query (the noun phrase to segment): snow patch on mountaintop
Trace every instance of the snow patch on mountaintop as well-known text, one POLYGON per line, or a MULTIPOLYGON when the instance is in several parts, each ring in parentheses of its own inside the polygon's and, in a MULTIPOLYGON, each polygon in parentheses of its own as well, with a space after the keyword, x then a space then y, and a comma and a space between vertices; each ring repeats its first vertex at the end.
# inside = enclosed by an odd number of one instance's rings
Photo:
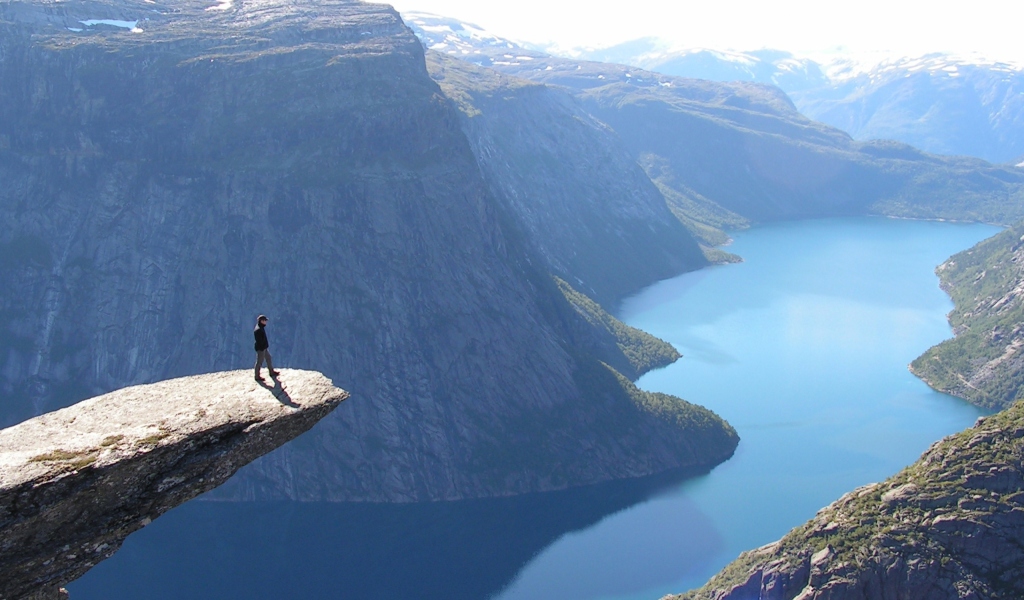
POLYGON ((698 47, 675 47, 660 51, 656 51, 638 56, 641 61, 660 62, 673 58, 705 53, 723 61, 740 64, 748 67, 756 65, 760 60, 746 53, 729 50, 720 50, 698 47))
MULTIPOLYGON (((540 46, 497 36, 476 25, 425 12, 408 12, 401 15, 427 48, 455 55, 495 55, 495 64, 518 65, 530 61, 537 51, 550 55, 626 65, 657 72, 667 65, 671 74, 682 76, 714 76, 714 63, 732 65, 716 72, 719 77, 771 83, 789 91, 798 91, 865 78, 872 84, 926 72, 934 77, 953 78, 967 76, 979 69, 1005 74, 1006 79, 1024 74, 1024 65, 992 60, 977 54, 963 55, 936 53, 921 56, 894 58, 890 52, 860 52, 841 47, 824 53, 800 55, 771 49, 742 51, 683 46, 660 38, 641 38, 604 48, 564 47, 554 44, 540 46), (686 69, 693 69, 696 75, 689 75, 686 69)), ((478 64, 487 64, 489 59, 481 58, 478 64)))
POLYGON ((963 68, 982 68, 991 71, 1015 74, 1024 72, 1024 65, 992 60, 977 54, 970 55, 934 53, 916 57, 886 58, 877 54, 852 55, 835 58, 828 62, 824 62, 824 71, 831 80, 839 82, 865 76, 875 81, 902 74, 925 72, 952 77, 960 76, 963 68))
POLYGON ((431 49, 456 54, 478 53, 482 47, 516 50, 521 47, 515 42, 492 34, 476 25, 445 17, 423 12, 406 12, 401 14, 404 21, 412 28, 423 44, 431 49))

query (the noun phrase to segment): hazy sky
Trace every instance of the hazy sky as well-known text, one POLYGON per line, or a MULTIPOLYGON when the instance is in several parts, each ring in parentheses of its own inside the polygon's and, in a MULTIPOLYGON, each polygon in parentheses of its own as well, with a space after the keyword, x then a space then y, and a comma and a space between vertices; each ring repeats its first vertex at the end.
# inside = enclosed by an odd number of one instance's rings
POLYGON ((842 46, 856 52, 885 52, 900 55, 916 55, 937 51, 964 53, 977 52, 993 59, 1024 63, 1024 0, 979 0, 944 2, 909 0, 865 0, 837 2, 826 0, 786 0, 764 1, 736 0, 624 0, 617 2, 585 2, 574 0, 399 0, 391 3, 400 11, 423 11, 470 21, 495 34, 521 41, 554 42, 563 47, 585 46, 598 47, 645 36, 655 35, 686 46, 741 50, 776 48, 814 56, 842 46))

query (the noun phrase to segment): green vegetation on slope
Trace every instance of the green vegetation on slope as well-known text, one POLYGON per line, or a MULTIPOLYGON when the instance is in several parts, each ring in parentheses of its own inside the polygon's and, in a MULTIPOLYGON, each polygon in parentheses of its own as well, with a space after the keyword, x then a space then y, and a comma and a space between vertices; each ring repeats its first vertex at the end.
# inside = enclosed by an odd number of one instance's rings
POLYGON ((710 263, 717 264, 742 262, 742 258, 717 247, 731 243, 731 239, 726 230, 745 230, 750 224, 749 220, 724 208, 693 190, 676 179, 671 168, 663 158, 653 154, 642 154, 638 162, 663 195, 671 212, 698 241, 705 256, 710 263))
MULTIPOLYGON (((544 478, 553 487, 564 487, 567 483, 585 476, 581 471, 601 465, 612 448, 622 451, 631 459, 617 463, 620 477, 636 477, 651 472, 654 465, 674 464, 687 469, 708 469, 729 458, 735 450, 740 438, 730 424, 708 409, 667 394, 647 392, 636 387, 631 380, 647 370, 673 362, 680 356, 669 344, 618 321, 592 300, 555 276, 536 283, 557 287, 565 301, 549 305, 549 319, 566 323, 566 352, 573 356, 574 369, 572 376, 580 395, 579 402, 557 403, 547 410, 547 417, 541 425, 527 409, 500 416, 504 428, 514 433, 506 439, 479 440, 470 459, 469 468, 486 477, 495 472, 494 465, 525 466, 529 477, 544 478), (550 458, 568 444, 587 447, 587 461, 580 463, 569 461, 552 462, 550 458), (561 433, 569 422, 576 424, 577 438, 568 441, 561 433), (628 377, 616 367, 621 364, 628 377)), ((480 413, 481 421, 493 418, 490 413, 480 413)))
POLYGON ((554 277, 555 282, 566 299, 585 320, 597 329, 597 336, 604 332, 614 338, 614 343, 628 362, 628 369, 624 364, 619 370, 636 377, 650 370, 668 365, 682 357, 670 344, 648 333, 623 323, 607 312, 598 304, 585 295, 575 290, 564 280, 554 277))
POLYGON ((775 543, 743 554, 701 588, 679 597, 687 599, 794 598, 829 598, 835 600, 870 597, 941 598, 1020 598, 1024 592, 1024 522, 1020 517, 1024 509, 1024 403, 1017 403, 1011 408, 933 445, 917 462, 885 482, 859 488, 819 512, 809 523, 797 528, 775 543), (969 589, 974 595, 958 595, 969 589))
MULTIPOLYGON (((575 403, 563 403, 548 410, 546 420, 541 424, 525 410, 501 416, 502 423, 514 434, 505 439, 478 439, 466 468, 487 479, 506 477, 505 472, 514 467, 522 469, 522 477, 546 480, 551 488, 568 487, 573 482, 586 477, 589 470, 600 469, 612 450, 628 452, 629 460, 617 463, 619 478, 640 477, 650 474, 655 465, 674 464, 689 470, 708 470, 731 457, 740 439, 732 426, 712 411, 673 396, 641 390, 609 365, 588 355, 576 354, 574 378, 580 392, 583 410, 575 403), (584 460, 551 461, 565 446, 585 446, 584 460), (576 437, 569 439, 563 434, 569 421, 577 424, 576 437)), ((481 420, 491 417, 481 414, 481 420)))
POLYGON ((1024 313, 1024 269, 1024 224, 1020 224, 949 259, 937 269, 943 287, 952 297, 956 307, 949 316, 956 337, 934 346, 911 364, 911 370, 933 387, 941 391, 959 396, 985 408, 1002 408, 1024 397, 1024 313))
POLYGON ((739 436, 729 423, 707 408, 691 403, 672 395, 642 390, 608 364, 598 361, 581 361, 575 377, 584 395, 594 405, 612 397, 628 399, 633 411, 620 411, 620 418, 615 421, 616 427, 627 429, 651 417, 669 426, 677 432, 677 437, 668 445, 675 452, 684 452, 703 459, 693 461, 711 466, 731 456, 739 440, 739 436))

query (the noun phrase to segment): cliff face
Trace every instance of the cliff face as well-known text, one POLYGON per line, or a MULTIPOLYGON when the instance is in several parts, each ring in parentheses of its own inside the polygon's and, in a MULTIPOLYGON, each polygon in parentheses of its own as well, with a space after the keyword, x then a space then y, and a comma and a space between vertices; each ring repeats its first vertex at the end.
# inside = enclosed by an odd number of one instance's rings
POLYGON ((695 240, 668 209, 665 199, 612 130, 586 112, 566 91, 516 78, 429 50, 426 61, 431 75, 460 108, 461 124, 487 181, 554 273, 602 304, 613 308, 621 298, 656 280, 708 265, 695 240))
POLYGON ((979 421, 978 425, 934 444, 920 460, 886 482, 860 488, 820 511, 812 521, 794 530, 778 542, 743 554, 701 589, 677 597, 681 599, 842 600, 927 600, 1024 597, 1024 410, 1024 403, 1018 403, 1004 412, 979 421))
POLYGON ((112 1, 68 3, 38 1, 0 5, 0 241, 6 254, 0 270, 8 284, 0 294, 0 387, 6 424, 120 386, 252 364, 251 324, 258 312, 270 315, 270 346, 279 364, 300 364, 323 372, 361 398, 301 441, 252 465, 217 493, 224 498, 383 501, 456 499, 555 489, 721 461, 735 448, 735 433, 718 419, 707 448, 692 445, 692 423, 663 419, 632 399, 633 388, 597 367, 608 358, 590 350, 590 325, 567 303, 536 253, 489 190, 461 127, 460 117, 427 74, 422 48, 394 11, 385 6, 338 1, 205 3, 112 1))
POLYGON ((950 258, 936 269, 943 287, 952 297, 956 308, 948 315, 956 336, 931 348, 911 364, 912 372, 940 391, 952 394, 987 408, 1003 408, 1024 397, 1024 355, 1020 352, 1024 344, 1024 302, 1021 297, 1024 285, 1024 226, 1020 224, 950 258))
POLYGON ((273 386, 255 383, 249 370, 189 377, 119 390, 25 422, 0 431, 0 576, 0 599, 55 596, 57 590, 118 550, 126 537, 170 509, 223 483, 244 465, 310 429, 349 396, 317 372, 283 370, 273 386))

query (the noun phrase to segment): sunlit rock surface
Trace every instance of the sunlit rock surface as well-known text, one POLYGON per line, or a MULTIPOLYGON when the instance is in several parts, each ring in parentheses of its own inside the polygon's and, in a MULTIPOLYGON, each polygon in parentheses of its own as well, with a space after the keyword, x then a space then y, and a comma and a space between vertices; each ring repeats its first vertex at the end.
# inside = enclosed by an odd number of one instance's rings
POLYGON ((221 484, 244 465, 305 432, 349 396, 320 373, 282 369, 278 382, 257 383, 248 370, 187 377, 115 391, 0 431, 0 598, 56 597, 57 590, 115 552, 129 534, 174 507, 221 484))

